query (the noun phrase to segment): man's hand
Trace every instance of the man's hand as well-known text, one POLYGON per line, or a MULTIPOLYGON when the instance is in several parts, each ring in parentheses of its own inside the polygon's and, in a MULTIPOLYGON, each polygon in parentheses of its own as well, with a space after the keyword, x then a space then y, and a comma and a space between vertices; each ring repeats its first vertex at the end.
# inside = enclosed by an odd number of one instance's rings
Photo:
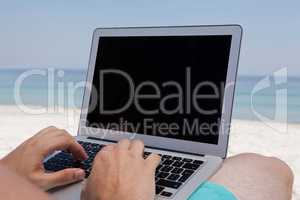
POLYGON ((34 185, 30 183, 26 180, 4 166, 0 164, 0 195, 1 193, 0 199, 7 200, 14 200, 18 199, 27 200, 50 200, 49 196, 34 185))
POLYGON ((96 156, 91 174, 88 179, 86 187, 82 193, 82 199, 87 200, 153 200, 155 195, 155 170, 160 161, 160 156, 153 154, 149 155, 147 159, 143 159, 144 145, 141 141, 135 140, 137 141, 122 140, 116 145, 109 145, 103 148, 96 156))
POLYGON ((75 139, 64 130, 58 129, 54 127, 49 127, 42 130, 36 135, 26 141, 5 157, 0 161, 3 165, 12 170, 21 176, 43 189, 46 190, 50 189, 54 187, 63 185, 78 181, 84 179, 85 174, 82 169, 72 168, 53 173, 45 173, 43 165, 43 161, 46 156, 52 153, 57 150, 67 150, 72 153, 74 157, 80 160, 85 160, 87 156, 84 150, 75 140, 75 139))

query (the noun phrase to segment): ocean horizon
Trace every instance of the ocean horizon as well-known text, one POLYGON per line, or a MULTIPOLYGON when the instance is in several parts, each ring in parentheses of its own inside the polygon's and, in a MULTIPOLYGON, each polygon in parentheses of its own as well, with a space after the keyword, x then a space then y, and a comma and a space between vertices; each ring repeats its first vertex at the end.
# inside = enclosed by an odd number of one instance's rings
MULTIPOLYGON (((275 117, 278 107, 285 106, 287 111, 287 122, 292 123, 300 123, 300 119, 299 115, 300 111, 300 92, 299 88, 300 84, 300 77, 294 76, 288 76, 286 83, 278 87, 273 84, 253 94, 253 100, 251 105, 251 93, 256 85, 267 76, 245 75, 239 75, 236 82, 235 97, 233 111, 233 119, 259 120, 259 115, 275 121, 280 121, 286 117, 282 116, 278 119, 275 117), (286 98, 283 96, 278 96, 277 91, 279 90, 286 90, 287 105, 281 105, 276 102, 276 98, 286 98)), ((53 88, 49 88, 47 80, 44 75, 34 75, 27 79, 24 79, 20 89, 20 93, 23 103, 27 105, 31 105, 44 106, 48 105, 48 96, 49 92, 53 93, 55 98, 53 104, 55 106, 75 107, 79 109, 81 108, 83 93, 83 87, 78 88, 74 94, 74 102, 71 106, 67 104, 68 96, 68 89, 70 82, 73 87, 77 83, 84 82, 86 78, 86 70, 80 69, 54 69, 54 82, 60 84, 55 84, 53 88), (58 92, 58 87, 64 88, 63 93, 64 97, 62 101, 57 100, 58 92)), ((0 105, 16 105, 16 101, 14 97, 14 91, 16 80, 25 72, 32 69, 0 69, 0 105)), ((40 69, 41 71, 47 73, 47 69, 40 69)))

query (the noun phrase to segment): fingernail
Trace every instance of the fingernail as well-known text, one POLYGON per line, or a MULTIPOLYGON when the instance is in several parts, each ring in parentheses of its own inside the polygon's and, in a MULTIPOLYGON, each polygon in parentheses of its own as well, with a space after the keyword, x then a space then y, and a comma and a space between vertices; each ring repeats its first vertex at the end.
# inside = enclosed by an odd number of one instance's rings
POLYGON ((78 170, 75 172, 75 176, 76 180, 81 180, 85 178, 85 172, 82 170, 78 170))

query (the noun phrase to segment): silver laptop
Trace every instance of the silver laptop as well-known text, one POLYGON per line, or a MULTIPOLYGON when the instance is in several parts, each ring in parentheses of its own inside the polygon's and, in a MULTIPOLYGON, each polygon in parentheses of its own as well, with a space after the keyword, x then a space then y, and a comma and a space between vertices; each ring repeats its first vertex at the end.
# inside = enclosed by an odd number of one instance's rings
MULTIPOLYGON (((88 153, 89 159, 80 163, 74 160, 68 152, 57 152, 45 160, 45 168, 49 171, 57 171, 74 165, 82 167, 88 176, 92 167, 93 159, 98 151, 105 145, 116 142, 124 138, 139 139, 145 143, 145 158, 152 152, 162 155, 162 160, 156 171, 156 199, 167 199, 178 200, 187 199, 193 191, 216 172, 226 157, 237 70, 242 31, 241 27, 236 25, 218 26, 159 27, 125 28, 99 28, 94 31, 86 85, 78 134, 76 138, 88 153)), ((80 199, 80 193, 85 181, 49 191, 55 199, 80 199)))

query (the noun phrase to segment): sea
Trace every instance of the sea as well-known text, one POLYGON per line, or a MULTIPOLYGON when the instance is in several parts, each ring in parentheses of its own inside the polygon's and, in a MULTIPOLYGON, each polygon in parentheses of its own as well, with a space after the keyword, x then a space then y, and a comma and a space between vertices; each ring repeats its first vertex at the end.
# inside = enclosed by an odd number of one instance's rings
MULTIPOLYGON (((21 101, 24 105, 33 105, 42 106, 49 105, 50 100, 52 105, 56 106, 75 107, 80 109, 82 102, 84 90, 83 88, 86 78, 86 70, 54 69, 55 68, 43 69, 0 69, 0 105, 15 105, 21 101), (49 100, 49 95, 52 98, 49 100), (72 99, 71 104, 69 99, 72 99)), ((263 118, 275 121, 283 121, 291 123, 300 123, 300 77, 288 76, 282 80, 278 86, 271 73, 271 76, 252 76, 238 75, 236 85, 232 119, 258 120, 263 118)))

